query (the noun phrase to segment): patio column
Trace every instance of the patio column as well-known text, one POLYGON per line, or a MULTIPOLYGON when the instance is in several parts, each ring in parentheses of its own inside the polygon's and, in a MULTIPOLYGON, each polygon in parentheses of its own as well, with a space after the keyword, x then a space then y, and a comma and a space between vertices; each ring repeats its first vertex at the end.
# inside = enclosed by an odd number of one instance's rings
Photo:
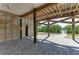
POLYGON ((36 18, 36 9, 33 9, 33 18, 34 30, 34 43, 36 43, 37 35, 37 29, 36 18))
POLYGON ((50 31, 49 28, 50 30, 49 26, 50 28, 49 23, 49 19, 48 21, 48 38, 50 35, 50 31))
POLYGON ((20 19, 20 29, 21 27, 20 32, 20 39, 22 39, 22 19, 20 19))
POLYGON ((75 40, 75 25, 74 18, 72 18, 72 39, 75 40))

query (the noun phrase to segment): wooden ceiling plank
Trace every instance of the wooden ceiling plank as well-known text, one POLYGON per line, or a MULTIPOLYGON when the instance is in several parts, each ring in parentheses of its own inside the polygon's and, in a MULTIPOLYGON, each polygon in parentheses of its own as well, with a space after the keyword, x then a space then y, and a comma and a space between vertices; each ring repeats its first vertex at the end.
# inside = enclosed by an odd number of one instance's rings
POLYGON ((76 7, 74 11, 75 12, 78 8, 79 4, 77 3, 76 2, 76 7))
POLYGON ((71 4, 70 2, 70 13, 68 14, 71 14, 72 10, 73 3, 71 4))
POLYGON ((59 13, 62 17, 62 13, 60 9, 61 4, 57 4, 59 5, 56 5, 59 13))
POLYGON ((51 17, 50 12, 51 11, 49 11, 46 9, 45 8, 46 14, 50 17, 51 17), (49 14, 48 15, 48 13, 49 13, 49 14))
POLYGON ((57 16, 61 15, 59 13, 59 11, 56 4, 55 7, 57 16))
POLYGON ((43 15, 47 17, 49 16, 45 10, 42 10, 43 13, 47 15, 43 15))
POLYGON ((53 18, 54 16, 54 12, 52 8, 50 6, 49 10, 51 10, 52 14, 53 18))
POLYGON ((54 15, 55 18, 56 14, 54 11, 55 10, 53 6, 51 6, 52 11, 54 15))
POLYGON ((45 17, 44 14, 44 12, 40 11, 42 15, 41 18, 45 17))
MULTIPOLYGON (((38 12, 37 15, 37 19, 40 20, 45 19, 49 19, 53 18, 51 19, 58 18, 68 16, 74 16, 70 13, 73 12, 74 12, 75 16, 76 15, 79 13, 75 14, 75 12, 74 11, 78 9, 79 9, 78 6, 79 8, 79 3, 78 5, 72 4, 58 4, 57 6, 57 4, 53 6, 51 5, 50 7, 46 7, 46 8, 39 10, 41 11, 36 11, 38 12), (76 7, 75 8, 75 9, 72 8, 76 7), (51 13, 52 11, 52 15, 51 13), (60 8, 60 6, 61 6, 61 7, 60 8), (57 8, 56 9, 56 7, 57 7, 57 8), (65 11, 62 11, 63 10, 65 11), (55 11, 55 12, 54 13, 54 11, 55 11)), ((31 16, 30 15, 30 17, 31 17, 31 16)))
POLYGON ((54 17, 54 14, 52 13, 54 13, 52 9, 51 8, 50 6, 48 9, 50 13, 50 16, 53 17, 54 17))
POLYGON ((40 14, 39 16, 42 17, 43 15, 44 14, 40 11, 39 10, 40 14))
POLYGON ((63 15, 67 15, 68 11, 67 9, 69 6, 69 4, 63 4, 63 11, 64 9, 63 15), (68 7, 67 8, 67 6, 68 6, 68 7))

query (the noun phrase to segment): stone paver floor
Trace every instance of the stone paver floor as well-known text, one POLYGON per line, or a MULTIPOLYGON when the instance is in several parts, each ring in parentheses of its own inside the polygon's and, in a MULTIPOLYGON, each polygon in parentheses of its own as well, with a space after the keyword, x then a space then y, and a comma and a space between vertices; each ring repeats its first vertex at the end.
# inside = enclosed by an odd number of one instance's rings
POLYGON ((23 39, 20 39, 12 41, 1 43, 0 44, 0 54, 3 55, 79 55, 79 44, 72 40, 73 39, 64 38, 64 35, 66 34, 54 34, 56 35, 51 35, 49 38, 45 39, 43 39, 47 36, 45 35, 40 35, 36 36, 40 39, 38 39, 36 44, 33 43, 33 39, 28 37, 24 37, 23 39))

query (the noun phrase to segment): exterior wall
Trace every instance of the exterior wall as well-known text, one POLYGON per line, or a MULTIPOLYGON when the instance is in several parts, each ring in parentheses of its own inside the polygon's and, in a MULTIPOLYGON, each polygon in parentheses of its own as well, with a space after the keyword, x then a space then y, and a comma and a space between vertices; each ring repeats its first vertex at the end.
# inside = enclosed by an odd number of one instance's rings
MULTIPOLYGON (((1 11, 0 12, 0 43, 3 42, 14 40, 21 38, 20 37, 20 20, 19 19, 21 18, 15 15, 11 14, 1 11)), ((27 24, 28 26, 28 36, 31 36, 29 37, 33 36, 33 20, 31 19, 27 19, 23 18, 22 21, 22 37, 26 37, 25 36, 26 31, 25 33, 26 30, 25 28, 27 24)))
POLYGON ((6 34, 5 30, 6 32, 5 28, 5 24, 3 23, 1 24, 0 25, 0 42, 2 42, 6 41, 5 37, 6 38, 5 34, 6 34))
POLYGON ((25 32, 26 20, 24 19, 22 19, 22 37, 25 37, 25 32))
POLYGON ((28 34, 29 36, 33 36, 33 20, 29 19, 31 20, 28 20, 29 24, 28 22, 28 31, 29 29, 28 34))
POLYGON ((25 28, 27 24, 28 26, 28 36, 33 36, 33 20, 29 19, 22 19, 23 24, 22 25, 22 37, 26 37, 25 36, 26 31, 25 33, 26 29, 27 28, 25 28))
POLYGON ((12 14, 7 13, 2 11, 0 11, 0 43, 3 42, 9 41, 12 40, 18 39, 20 35, 19 36, 20 32, 18 31, 20 31, 18 27, 19 27, 19 22, 18 24, 19 18, 19 17, 12 14), (13 25, 14 22, 15 25, 13 25), (14 21, 13 22, 13 20, 14 20, 14 21), (17 20, 18 20, 18 21, 17 22, 17 20))

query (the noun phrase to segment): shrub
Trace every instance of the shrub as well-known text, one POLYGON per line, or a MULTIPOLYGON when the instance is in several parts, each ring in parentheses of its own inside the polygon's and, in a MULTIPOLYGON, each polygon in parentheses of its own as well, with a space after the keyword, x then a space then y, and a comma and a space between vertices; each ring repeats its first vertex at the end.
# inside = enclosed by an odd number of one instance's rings
POLYGON ((55 33, 60 33, 61 31, 61 26, 57 25, 51 25, 50 28, 50 32, 55 33))
POLYGON ((42 27, 38 28, 38 31, 41 32, 48 32, 47 27, 48 26, 40 26, 42 27))
POLYGON ((67 31, 67 33, 72 33, 72 25, 68 25, 64 27, 67 31))
POLYGON ((77 30, 75 31, 78 35, 79 33, 79 25, 76 25, 75 29, 77 30))
MULTIPOLYGON (((60 33, 61 30, 61 26, 57 25, 50 25, 49 31, 53 33, 60 33)), ((42 27, 38 28, 38 31, 41 32, 48 32, 48 27, 46 26, 40 26, 42 27)))

